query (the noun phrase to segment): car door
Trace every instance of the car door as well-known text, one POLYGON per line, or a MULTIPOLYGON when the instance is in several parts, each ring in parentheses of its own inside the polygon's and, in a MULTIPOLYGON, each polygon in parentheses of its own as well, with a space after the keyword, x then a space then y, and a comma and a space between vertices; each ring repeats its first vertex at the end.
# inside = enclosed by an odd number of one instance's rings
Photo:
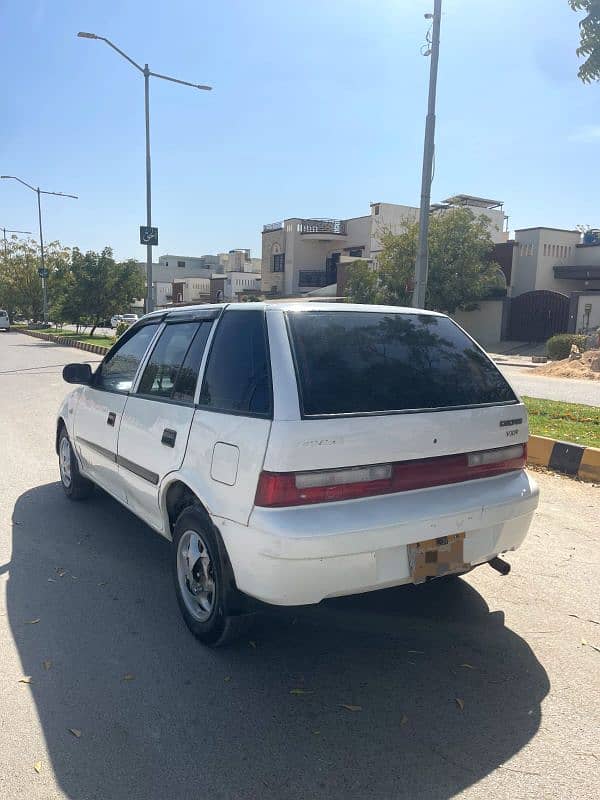
POLYGON ((205 311, 205 319, 199 318, 201 311, 195 314, 196 319, 167 318, 165 326, 155 343, 134 390, 127 399, 119 433, 117 456, 118 471, 125 487, 128 505, 152 526, 161 530, 162 524, 158 496, 161 482, 166 475, 180 467, 184 457, 194 410, 194 397, 200 366, 215 312, 205 311))
POLYGON ((208 509, 217 515, 246 524, 252 508, 259 474, 262 468, 272 420, 272 387, 268 337, 264 310, 240 304, 227 308, 219 321, 213 337, 202 381, 198 404, 194 416, 182 473, 188 480, 199 487, 200 494, 208 509))
POLYGON ((125 493, 118 475, 116 462, 118 434, 128 394, 144 356, 159 328, 159 319, 132 329, 122 336, 97 369, 91 384, 83 389, 75 412, 74 431, 74 446, 81 460, 86 475, 120 500, 125 501, 125 493))

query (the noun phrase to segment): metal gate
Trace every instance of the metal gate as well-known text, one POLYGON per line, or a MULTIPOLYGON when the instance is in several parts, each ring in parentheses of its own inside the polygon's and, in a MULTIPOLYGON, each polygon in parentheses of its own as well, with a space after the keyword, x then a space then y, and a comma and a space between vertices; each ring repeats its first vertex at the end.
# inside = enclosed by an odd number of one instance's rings
POLYGON ((511 299, 510 308, 509 339, 515 341, 523 341, 532 342, 545 341, 555 334, 567 332, 569 315, 569 297, 564 294, 547 290, 535 290, 520 295, 511 299))

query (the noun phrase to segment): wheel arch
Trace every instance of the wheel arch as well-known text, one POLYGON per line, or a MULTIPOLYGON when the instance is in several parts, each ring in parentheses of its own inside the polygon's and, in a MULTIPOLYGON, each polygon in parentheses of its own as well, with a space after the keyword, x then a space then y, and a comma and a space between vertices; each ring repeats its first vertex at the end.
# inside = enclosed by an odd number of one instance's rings
POLYGON ((220 532, 215 524, 207 507, 198 494, 190 485, 179 477, 173 476, 172 480, 164 486, 160 498, 160 505, 164 519, 164 530, 167 537, 172 540, 174 527, 178 517, 187 508, 192 507, 200 512, 206 519, 207 524, 210 525, 216 536, 221 555, 225 578, 229 586, 229 602, 230 610, 234 613, 241 613, 244 607, 244 603, 238 591, 233 568, 228 552, 220 532))
POLYGON ((59 441, 62 429, 67 429, 66 423, 63 417, 59 416, 56 423, 55 442, 55 449, 57 456, 59 453, 59 441))

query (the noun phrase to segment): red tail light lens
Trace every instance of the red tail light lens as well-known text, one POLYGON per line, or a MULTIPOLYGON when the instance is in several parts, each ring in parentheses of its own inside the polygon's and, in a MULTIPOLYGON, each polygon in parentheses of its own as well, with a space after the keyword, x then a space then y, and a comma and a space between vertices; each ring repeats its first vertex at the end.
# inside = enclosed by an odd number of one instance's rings
POLYGON ((457 483, 479 478, 496 476, 508 472, 522 469, 525 465, 527 450, 526 443, 487 451, 351 468, 296 473, 292 472, 278 473, 263 471, 260 475, 254 504, 263 507, 281 507, 330 502, 373 496, 457 483))

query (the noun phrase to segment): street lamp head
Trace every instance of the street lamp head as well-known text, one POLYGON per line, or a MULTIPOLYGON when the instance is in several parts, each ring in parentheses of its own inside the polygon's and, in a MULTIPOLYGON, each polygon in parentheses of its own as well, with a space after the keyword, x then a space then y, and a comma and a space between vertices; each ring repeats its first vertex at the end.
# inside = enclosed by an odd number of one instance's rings
POLYGON ((0 179, 10 179, 14 178, 14 176, 2 175, 1 177, 0 175, 0 179))
POLYGON ((96 39, 99 38, 96 34, 87 32, 78 32, 77 36, 80 38, 96 39))

